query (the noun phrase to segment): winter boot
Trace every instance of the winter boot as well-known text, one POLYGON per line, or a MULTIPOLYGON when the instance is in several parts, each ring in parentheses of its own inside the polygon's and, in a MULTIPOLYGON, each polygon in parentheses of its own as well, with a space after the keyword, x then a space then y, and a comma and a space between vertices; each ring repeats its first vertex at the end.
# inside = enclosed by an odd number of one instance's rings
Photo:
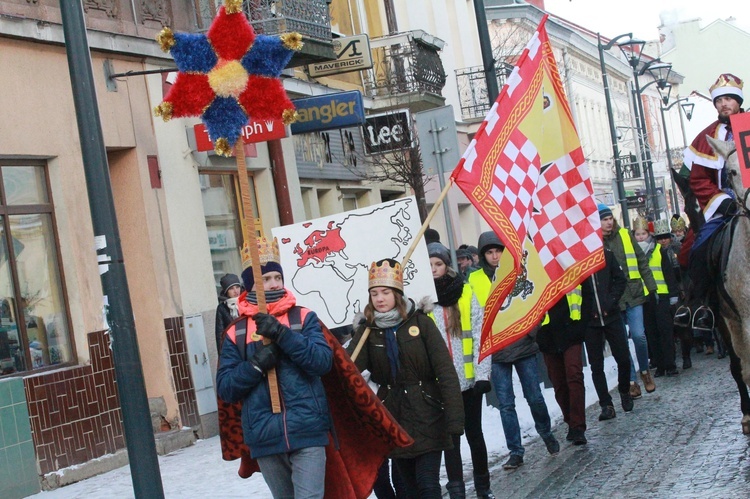
POLYGON ((474 478, 475 489, 476 495, 478 499, 496 499, 490 488, 490 476, 488 472, 487 474, 475 475, 474 478))
POLYGON ((465 483, 462 481, 450 481, 446 484, 446 488, 449 494, 450 499, 465 499, 466 495, 465 490, 465 483))

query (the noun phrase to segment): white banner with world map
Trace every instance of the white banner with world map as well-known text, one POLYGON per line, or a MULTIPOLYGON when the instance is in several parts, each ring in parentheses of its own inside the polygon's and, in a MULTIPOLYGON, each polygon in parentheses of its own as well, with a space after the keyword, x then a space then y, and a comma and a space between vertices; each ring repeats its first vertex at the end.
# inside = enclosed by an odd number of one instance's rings
MULTIPOLYGON (((312 309, 329 328, 351 325, 356 313, 363 310, 368 300, 368 272, 371 262, 389 257, 401 262, 412 243, 421 226, 416 200, 413 196, 296 224, 274 228, 273 235, 278 240, 285 284, 296 295, 298 304, 312 309)), ((404 271, 404 287, 406 296, 418 302, 422 297, 428 296, 437 301, 425 242, 422 237, 404 271)))

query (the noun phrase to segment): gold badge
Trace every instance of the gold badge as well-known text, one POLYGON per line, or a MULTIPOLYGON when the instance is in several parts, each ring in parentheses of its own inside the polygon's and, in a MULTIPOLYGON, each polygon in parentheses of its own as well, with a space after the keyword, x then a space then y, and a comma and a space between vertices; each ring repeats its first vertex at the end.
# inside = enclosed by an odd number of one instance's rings
POLYGON ((263 340, 263 337, 255 332, 253 334, 252 332, 251 339, 253 341, 259 341, 263 340))
POLYGON ((416 326, 411 326, 408 331, 411 336, 415 337, 419 335, 420 331, 418 327, 416 326))

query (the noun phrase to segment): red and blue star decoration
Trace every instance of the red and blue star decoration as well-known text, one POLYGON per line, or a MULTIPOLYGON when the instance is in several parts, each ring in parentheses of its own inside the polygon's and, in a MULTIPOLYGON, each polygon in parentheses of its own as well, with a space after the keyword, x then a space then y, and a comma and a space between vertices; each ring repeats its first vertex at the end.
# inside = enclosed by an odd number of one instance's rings
POLYGON ((218 154, 230 156, 234 147, 250 117, 256 120, 282 119, 286 125, 297 119, 293 105, 287 96, 279 77, 294 53, 302 47, 301 34, 291 33, 278 36, 256 35, 242 10, 242 0, 226 0, 206 34, 176 33, 165 27, 156 38, 163 50, 171 52, 178 70, 178 77, 161 104, 153 111, 166 122, 172 118, 196 116, 200 117, 213 141, 218 154))

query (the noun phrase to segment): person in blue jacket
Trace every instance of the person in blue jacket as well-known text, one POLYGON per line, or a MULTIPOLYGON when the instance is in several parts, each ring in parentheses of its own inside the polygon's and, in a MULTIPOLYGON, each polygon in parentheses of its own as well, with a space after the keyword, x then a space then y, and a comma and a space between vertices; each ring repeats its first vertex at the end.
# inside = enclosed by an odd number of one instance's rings
POLYGON ((251 457, 257 459, 263 476, 274 498, 323 498, 325 486, 326 447, 332 426, 331 418, 321 377, 331 370, 333 352, 325 340, 317 314, 305 308, 296 306, 296 297, 283 286, 283 272, 279 262, 278 243, 261 239, 258 243, 261 255, 261 267, 268 313, 258 313, 256 289, 251 267, 246 267, 242 274, 246 292, 239 297, 240 318, 228 328, 222 347, 217 375, 218 396, 229 403, 242 401, 242 426, 245 443, 250 447, 251 457), (281 402, 281 412, 273 414, 267 372, 274 367, 276 371, 281 402), (246 325, 245 345, 238 344, 238 337, 242 337, 243 321, 246 325), (290 315, 298 313, 300 325, 290 324, 290 315), (263 345, 263 338, 273 341, 263 345))

